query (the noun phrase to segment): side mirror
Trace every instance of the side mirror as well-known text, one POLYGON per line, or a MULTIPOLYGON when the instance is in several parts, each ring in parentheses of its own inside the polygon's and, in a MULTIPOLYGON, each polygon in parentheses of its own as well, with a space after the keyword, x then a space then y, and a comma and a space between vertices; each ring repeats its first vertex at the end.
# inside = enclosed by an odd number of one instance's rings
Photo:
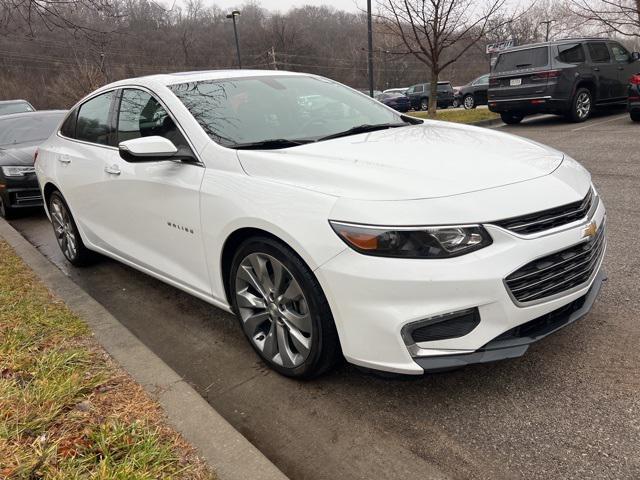
POLYGON ((640 52, 632 52, 631 57, 631 61, 634 62, 639 61, 640 59, 640 52))
POLYGON ((166 138, 158 136, 150 136, 137 138, 125 141, 119 143, 119 152, 121 157, 125 160, 131 162, 140 162, 171 159, 179 151, 171 141, 166 138))

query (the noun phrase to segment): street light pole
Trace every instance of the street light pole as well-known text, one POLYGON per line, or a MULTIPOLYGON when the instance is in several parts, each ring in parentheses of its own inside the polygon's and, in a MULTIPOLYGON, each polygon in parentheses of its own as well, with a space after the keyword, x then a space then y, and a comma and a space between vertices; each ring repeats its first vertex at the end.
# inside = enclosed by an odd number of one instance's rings
POLYGON ((227 15, 226 17, 232 19, 233 23, 234 33, 237 53, 238 65, 241 70, 242 68, 242 64, 240 50, 238 35, 236 21, 236 17, 240 15, 240 11, 234 10, 234 11, 227 15))
POLYGON ((368 31, 368 65, 369 87, 370 96, 373 98, 374 96, 373 59, 373 48, 372 25, 372 11, 371 0, 367 0, 368 31))

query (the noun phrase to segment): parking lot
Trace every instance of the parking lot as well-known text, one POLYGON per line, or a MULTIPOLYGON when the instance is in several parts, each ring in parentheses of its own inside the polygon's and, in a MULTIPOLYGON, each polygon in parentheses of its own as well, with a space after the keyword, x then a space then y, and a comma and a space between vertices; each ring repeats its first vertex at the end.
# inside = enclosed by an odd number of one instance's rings
POLYGON ((586 318, 531 347, 524 358, 416 378, 380 378, 346 365, 310 383, 288 380, 260 364, 233 317, 152 278, 108 259, 89 269, 72 269, 63 259, 44 215, 29 216, 11 222, 15 227, 190 383, 231 423, 292 478, 322 479, 391 478, 541 478, 640 478, 640 334, 638 330, 640 253, 635 241, 640 220, 638 197, 640 190, 640 126, 631 122, 627 114, 619 111, 597 116, 583 124, 572 124, 551 116, 534 117, 515 127, 500 127, 503 131, 519 135, 556 147, 583 163, 593 175, 593 179, 608 208, 608 250, 605 267, 610 278, 592 312, 586 318))

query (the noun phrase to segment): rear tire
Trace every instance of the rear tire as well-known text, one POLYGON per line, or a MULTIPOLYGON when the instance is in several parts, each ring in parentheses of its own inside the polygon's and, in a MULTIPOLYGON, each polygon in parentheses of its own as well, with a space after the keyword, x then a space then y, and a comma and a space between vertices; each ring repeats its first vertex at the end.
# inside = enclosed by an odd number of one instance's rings
POLYGON ((428 98, 422 98, 420 102, 420 110, 425 111, 427 111, 429 107, 429 102, 428 98))
POLYGON ((524 116, 521 114, 513 112, 502 112, 501 114, 501 118, 503 122, 509 125, 513 125, 518 124, 523 120, 524 116))
POLYGON ((60 191, 54 191, 49 198, 48 206, 56 239, 61 250, 66 259, 73 265, 78 267, 90 265, 96 261, 98 257, 96 253, 86 248, 78 231, 77 226, 69 208, 60 191))
POLYGON ((264 362, 283 375, 296 378, 312 378, 328 371, 342 357, 337 333, 329 305, 317 280, 309 268, 295 252, 286 245, 272 238, 259 236, 251 238, 241 244, 234 256, 228 281, 232 307, 249 342, 264 362))
POLYGON ((571 110, 568 112, 567 117, 571 122, 578 123, 586 121, 591 115, 593 108, 593 98, 591 92, 586 88, 579 88, 576 92, 572 100, 571 106, 571 110))
POLYGON ((640 122, 640 110, 635 110, 630 112, 630 117, 632 121, 636 122, 640 122))

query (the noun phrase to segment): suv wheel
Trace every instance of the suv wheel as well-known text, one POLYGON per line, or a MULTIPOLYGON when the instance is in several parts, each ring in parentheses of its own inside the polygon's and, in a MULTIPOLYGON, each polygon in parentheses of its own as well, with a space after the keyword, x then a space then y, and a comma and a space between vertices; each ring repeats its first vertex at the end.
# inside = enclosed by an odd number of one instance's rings
POLYGON ((14 210, 8 205, 5 203, 4 199, 0 194, 0 217, 8 220, 14 217, 14 210))
POLYGON ((591 92, 585 88, 580 88, 576 92, 572 101, 572 106, 568 116, 571 121, 576 122, 584 122, 589 118, 592 112, 593 104, 591 92))
POLYGON ((640 122, 640 110, 634 110, 630 112, 630 117, 632 121, 636 122, 640 122))
POLYGON ((98 255, 86 248, 82 240, 74 220, 65 200, 59 192, 56 191, 51 194, 49 201, 49 210, 56 239, 62 252, 67 260, 75 266, 84 266, 93 263, 98 255))
POLYGON ((420 110, 424 111, 428 110, 429 107, 429 103, 428 98, 422 98, 420 102, 420 110))
POLYGON ((301 378, 313 377, 323 373, 333 366, 340 357, 340 349, 333 318, 328 303, 316 278, 303 261, 286 245, 267 237, 255 237, 243 243, 234 256, 229 282, 232 307, 240 322, 245 335, 256 352, 271 368, 286 376, 301 378))
POLYGON ((502 112, 501 114, 501 118, 504 123, 511 125, 519 124, 523 119, 524 117, 523 115, 515 112, 502 112))
POLYGON ((463 102, 464 108, 468 110, 476 108, 476 107, 473 95, 468 94, 464 97, 463 102))

